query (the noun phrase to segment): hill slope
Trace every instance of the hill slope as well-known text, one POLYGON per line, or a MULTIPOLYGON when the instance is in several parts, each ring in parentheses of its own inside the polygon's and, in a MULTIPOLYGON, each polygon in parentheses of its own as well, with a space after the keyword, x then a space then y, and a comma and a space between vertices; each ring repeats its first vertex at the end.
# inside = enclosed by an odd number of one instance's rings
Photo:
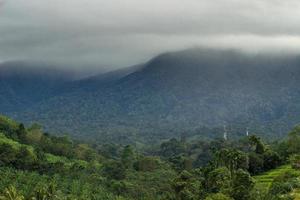
POLYGON ((62 93, 61 87, 67 82, 71 81, 73 78, 73 74, 63 70, 56 69, 52 66, 39 63, 17 62, 8 62, 0 64, 0 109, 2 113, 19 111, 29 107, 41 101, 62 93))
POLYGON ((144 65, 120 76, 114 74, 113 78, 92 78, 68 83, 75 87, 51 98, 47 99, 19 112, 15 116, 20 119, 28 122, 33 121, 38 121, 46 125, 49 130, 64 132, 72 132, 78 135, 105 140, 122 137, 125 141, 129 138, 134 139, 141 136, 150 138, 161 137, 168 137, 183 131, 192 131, 202 126, 214 127, 227 125, 249 127, 253 131, 279 134, 299 122, 300 107, 298 103, 300 99, 300 82, 297 78, 300 74, 300 58, 296 56, 247 55, 233 51, 220 51, 197 49, 193 49, 184 51, 164 54, 154 58, 144 65), (278 127, 283 127, 281 131, 278 127))

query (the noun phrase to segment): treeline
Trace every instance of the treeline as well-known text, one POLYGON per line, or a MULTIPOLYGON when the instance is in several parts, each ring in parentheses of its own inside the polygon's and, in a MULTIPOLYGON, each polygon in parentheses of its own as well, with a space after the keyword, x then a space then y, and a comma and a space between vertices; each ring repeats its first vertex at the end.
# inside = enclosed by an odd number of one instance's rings
POLYGON ((141 148, 137 149, 131 145, 106 144, 102 145, 92 144, 87 144, 64 137, 59 137, 43 132, 42 127, 36 124, 26 128, 22 125, 1 115, 0 120, 0 194, 0 199, 145 199, 196 200, 200 199, 211 200, 252 200, 257 199, 266 200, 289 199, 290 188, 295 188, 299 185, 292 173, 279 177, 268 191, 259 191, 255 186, 255 182, 252 176, 268 171, 291 161, 294 168, 300 168, 300 127, 296 127, 285 140, 267 144, 258 137, 254 135, 233 141, 227 141, 220 139, 205 141, 199 140, 186 142, 186 138, 168 140, 154 146, 145 145, 141 148))

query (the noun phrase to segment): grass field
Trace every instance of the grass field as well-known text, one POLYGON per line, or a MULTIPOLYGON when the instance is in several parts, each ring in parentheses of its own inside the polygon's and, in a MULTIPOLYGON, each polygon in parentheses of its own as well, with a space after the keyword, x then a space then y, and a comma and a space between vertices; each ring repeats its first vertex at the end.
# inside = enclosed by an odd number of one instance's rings
POLYGON ((292 169, 290 165, 284 165, 282 166, 264 173, 260 175, 254 176, 255 181, 257 189, 264 191, 267 191, 270 187, 274 179, 279 175, 289 171, 294 171, 296 170, 292 169))
MULTIPOLYGON (((299 174, 299 178, 300 176, 300 171, 296 170, 291 167, 291 165, 284 165, 282 166, 264 173, 260 175, 254 176, 255 182, 255 186, 258 190, 263 192, 267 192, 272 184, 272 183, 276 177, 284 173, 289 172, 295 173, 299 174)), ((300 189, 296 189, 291 193, 294 198, 296 198, 293 200, 300 200, 300 189)))

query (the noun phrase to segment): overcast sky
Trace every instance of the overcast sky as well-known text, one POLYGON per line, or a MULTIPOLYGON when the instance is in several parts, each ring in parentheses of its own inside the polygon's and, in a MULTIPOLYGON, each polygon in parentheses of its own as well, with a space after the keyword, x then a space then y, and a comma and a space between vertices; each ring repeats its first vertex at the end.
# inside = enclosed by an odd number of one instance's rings
POLYGON ((252 52, 271 51, 288 51, 295 52, 300 50, 300 0, 177 0, 0 0, 0 61, 15 60, 40 60, 60 63, 69 66, 87 66, 113 68, 132 65, 143 62, 162 52, 177 50, 198 46, 206 46, 218 48, 239 48, 243 50, 252 52))

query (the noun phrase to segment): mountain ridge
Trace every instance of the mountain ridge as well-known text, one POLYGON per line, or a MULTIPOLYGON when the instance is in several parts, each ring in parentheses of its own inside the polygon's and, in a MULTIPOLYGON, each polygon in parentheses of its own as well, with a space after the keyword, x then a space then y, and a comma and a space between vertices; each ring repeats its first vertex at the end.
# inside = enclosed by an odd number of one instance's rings
MULTIPOLYGON (((300 61, 299 56, 250 55, 235 51, 200 49, 191 49, 183 51, 165 53, 154 58, 144 64, 121 70, 100 75, 69 83, 73 88, 53 97, 45 99, 28 108, 24 109, 20 112, 7 113, 21 120, 28 122, 37 121, 45 124, 47 130, 58 132, 74 132, 79 137, 96 138, 100 140, 108 140, 107 138, 117 138, 121 136, 131 141, 137 138, 150 137, 171 137, 186 131, 193 131, 200 127, 206 126, 211 127, 220 127, 225 124, 229 125, 249 127, 254 131, 264 134, 280 135, 279 125, 283 131, 289 129, 300 121, 298 117, 300 112, 300 108, 297 104, 300 99, 300 82, 297 77, 300 77, 300 61)), ((242 134, 240 131, 235 134, 242 134)))

